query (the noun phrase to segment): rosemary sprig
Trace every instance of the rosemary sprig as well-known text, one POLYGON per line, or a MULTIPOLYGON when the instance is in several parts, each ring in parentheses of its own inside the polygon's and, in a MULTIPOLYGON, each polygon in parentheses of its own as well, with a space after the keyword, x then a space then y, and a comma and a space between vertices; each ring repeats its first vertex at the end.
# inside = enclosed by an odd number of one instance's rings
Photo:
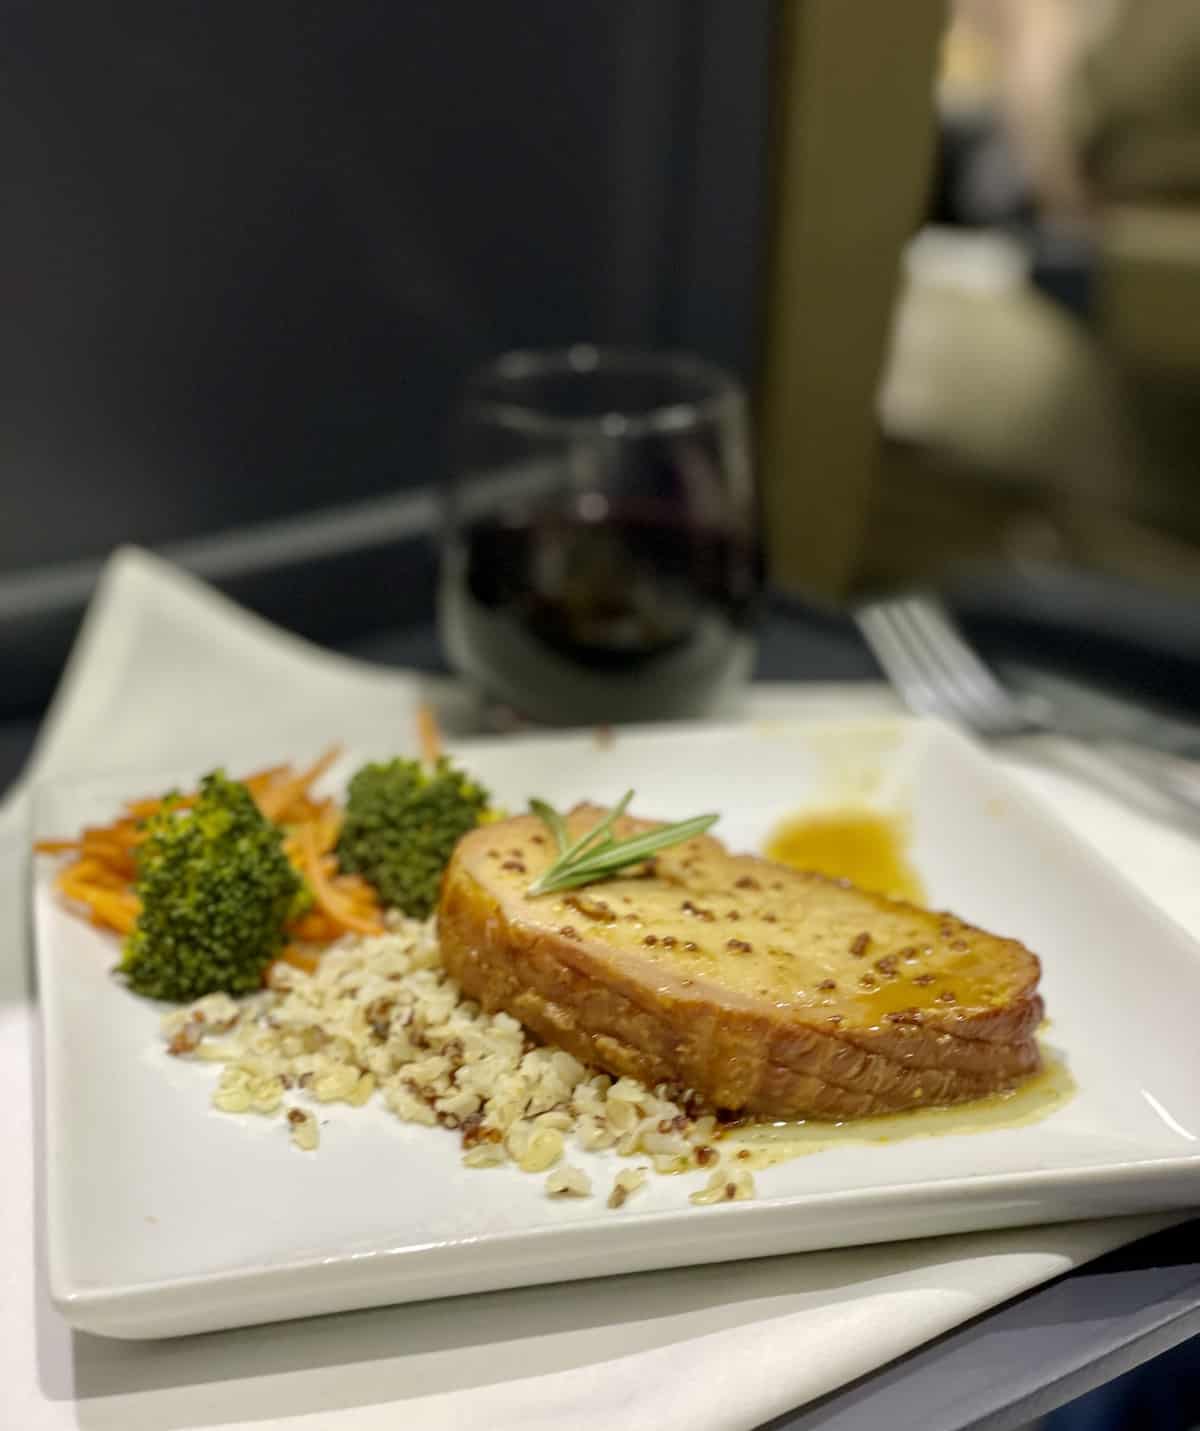
POLYGON ((631 789, 606 816, 572 843, 563 817, 544 801, 530 800, 530 808, 552 830, 560 855, 529 887, 528 894, 535 895, 575 888, 605 879, 645 860, 663 849, 683 842, 707 831, 720 817, 716 814, 706 814, 658 827, 624 839, 615 839, 611 828, 628 807, 634 793, 631 789))
POLYGON ((564 854, 571 843, 566 824, 561 815, 546 802, 533 797, 529 802, 531 812, 540 817, 551 831, 555 839, 560 855, 564 854))

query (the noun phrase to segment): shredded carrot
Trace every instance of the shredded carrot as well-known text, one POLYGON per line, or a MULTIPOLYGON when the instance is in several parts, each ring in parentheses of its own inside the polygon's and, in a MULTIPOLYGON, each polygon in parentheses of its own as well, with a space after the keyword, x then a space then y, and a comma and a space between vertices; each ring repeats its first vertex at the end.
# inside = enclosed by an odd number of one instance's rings
POLYGON ((307 973, 314 973, 319 965, 319 956, 315 951, 307 950, 294 943, 290 943, 283 948, 277 960, 300 969, 307 973))
POLYGON ((71 867, 60 874, 56 883, 61 892, 69 898, 86 907, 93 920, 124 934, 133 929, 141 906, 135 894, 93 883, 71 867))
POLYGON ((300 827, 298 831, 298 847, 302 870, 308 879, 316 905, 346 930, 366 934, 378 934, 383 932, 384 926, 381 918, 359 913, 355 906, 337 886, 326 866, 333 863, 329 856, 322 855, 316 845, 314 828, 311 824, 300 827))
POLYGON ((289 764, 283 763, 258 770, 243 778, 241 782, 249 788, 252 794, 256 794, 267 787, 275 780, 289 772, 290 768, 289 764))
POLYGON ((140 839, 138 831, 117 825, 107 829, 89 829, 84 831, 79 842, 82 849, 87 850, 93 849, 105 851, 118 858, 130 854, 140 839))
MULTIPOLYGON (((290 767, 284 763, 255 771, 241 780, 256 798, 274 780, 290 771, 290 767)), ((163 796, 127 801, 124 808, 132 821, 137 822, 159 812, 163 807, 168 797, 163 796)), ((186 809, 193 805, 197 797, 195 792, 178 793, 171 797, 175 808, 186 809)))
POLYGON ((196 793, 187 793, 166 797, 149 798, 128 802, 125 807, 128 817, 138 822, 160 812, 170 797, 175 808, 188 808, 195 803, 196 793))
POLYGON ((344 932, 343 927, 322 910, 312 909, 289 923, 286 930, 293 939, 306 943, 319 944, 327 944, 341 937, 344 932))
POLYGON ((317 847, 322 854, 327 853, 335 848, 341 831, 342 819, 341 812, 331 803, 328 808, 320 813, 314 823, 316 827, 315 836, 317 847))
POLYGON ((260 810, 269 819, 276 822, 284 822, 290 809, 298 802, 303 801, 311 787, 329 767, 340 753, 340 747, 332 746, 307 770, 298 774, 288 773, 268 783, 257 798, 260 810))
POLYGON ((92 856, 84 854, 70 866, 72 875, 85 884, 93 884, 120 891, 127 891, 131 882, 124 872, 92 856))
POLYGON ((435 711, 428 702, 422 702, 417 706, 416 715, 417 734, 422 758, 428 765, 434 765, 441 756, 443 743, 435 711))
MULTIPOLYGON (((304 770, 283 763, 258 770, 243 779, 264 815, 282 828, 286 855, 311 888, 315 906, 287 924, 288 943, 280 959, 310 971, 316 967, 321 949, 349 932, 375 934, 385 929, 377 890, 358 875, 338 873, 335 851, 343 817, 334 800, 314 797, 311 790, 341 752, 334 745, 304 770)), ((92 924, 125 935, 134 928, 141 908, 136 891, 137 849, 144 836, 144 822, 165 807, 166 796, 127 801, 121 814, 108 825, 87 827, 75 839, 41 839, 33 847, 40 854, 69 857, 54 880, 57 890, 73 906, 82 906, 92 924)), ((428 711, 420 728, 426 759, 435 758, 441 744, 433 714, 428 711)), ((186 809, 195 803, 195 792, 171 796, 175 808, 186 809)))
POLYGON ((116 871, 121 871, 132 879, 135 869, 134 845, 123 840, 106 837, 89 832, 84 835, 79 844, 79 854, 81 859, 87 859, 104 864, 116 871))

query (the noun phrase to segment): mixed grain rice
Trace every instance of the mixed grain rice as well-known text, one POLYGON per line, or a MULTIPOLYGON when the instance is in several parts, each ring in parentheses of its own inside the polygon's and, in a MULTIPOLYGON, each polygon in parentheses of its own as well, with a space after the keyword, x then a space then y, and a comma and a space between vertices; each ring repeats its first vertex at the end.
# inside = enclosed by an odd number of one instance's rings
POLYGON ((544 1188, 550 1197, 587 1197, 593 1191, 587 1173, 563 1160, 571 1145, 590 1153, 608 1149, 641 1163, 617 1171, 606 1205, 618 1209, 645 1183, 648 1166, 663 1174, 709 1169, 709 1182, 690 1199, 705 1204, 754 1196, 750 1171, 722 1159, 718 1119, 695 1108, 686 1092, 596 1073, 563 1050, 535 1045, 518 1022, 505 1013, 487 1014, 463 994, 442 967, 433 924, 394 918, 383 936, 347 939, 326 953, 312 976, 283 963, 273 966, 270 989, 240 1001, 218 993, 164 1016, 161 1029, 171 1055, 223 1064, 212 1102, 222 1112, 283 1118, 295 1148, 315 1152, 321 1137, 312 1104, 360 1107, 379 1100, 403 1121, 454 1130, 462 1140, 464 1166, 485 1169, 510 1162, 529 1173, 548 1173, 544 1188))

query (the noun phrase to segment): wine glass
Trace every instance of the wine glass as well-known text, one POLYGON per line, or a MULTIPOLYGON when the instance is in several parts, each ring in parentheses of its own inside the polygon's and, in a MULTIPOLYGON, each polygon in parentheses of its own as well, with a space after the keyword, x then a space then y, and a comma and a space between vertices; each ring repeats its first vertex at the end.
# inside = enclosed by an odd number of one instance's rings
POLYGON ((560 351, 508 353, 477 373, 468 383, 453 429, 439 601, 441 636, 450 661, 484 697, 534 721, 572 725, 694 717, 723 710, 750 674, 762 577, 745 399, 739 384, 718 368, 693 356, 576 346, 560 351))

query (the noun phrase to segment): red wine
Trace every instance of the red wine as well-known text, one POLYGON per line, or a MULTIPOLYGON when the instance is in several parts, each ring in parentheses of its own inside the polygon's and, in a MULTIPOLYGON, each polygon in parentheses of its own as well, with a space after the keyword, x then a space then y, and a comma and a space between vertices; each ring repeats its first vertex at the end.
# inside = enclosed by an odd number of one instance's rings
POLYGON ((758 550, 746 538, 652 513, 625 512, 596 522, 571 514, 543 514, 535 520, 489 520, 461 528, 446 555, 442 597, 443 634, 451 660, 486 690, 533 718, 571 722, 660 719, 705 713, 748 675, 753 650, 751 636, 760 585, 758 550))

